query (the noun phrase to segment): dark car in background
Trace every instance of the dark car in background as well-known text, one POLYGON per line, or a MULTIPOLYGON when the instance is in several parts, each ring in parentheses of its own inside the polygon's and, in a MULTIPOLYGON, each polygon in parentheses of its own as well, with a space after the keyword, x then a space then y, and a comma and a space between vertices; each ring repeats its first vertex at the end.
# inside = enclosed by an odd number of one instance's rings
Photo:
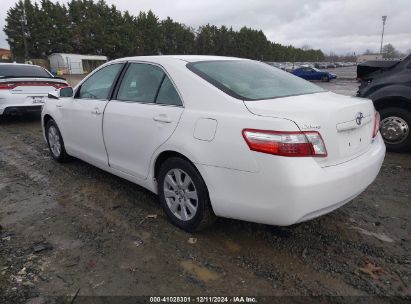
POLYGON ((333 79, 336 79, 337 77, 335 74, 319 70, 320 69, 309 67, 302 67, 295 69, 293 72, 293 74, 304 79, 309 80, 319 80, 325 82, 327 82, 333 79))
POLYGON ((381 132, 388 149, 395 152, 400 152, 411 151, 411 137, 410 133, 411 119, 411 54, 402 60, 384 61, 370 61, 357 65, 357 78, 360 82, 360 86, 356 96, 372 99, 376 109, 380 112, 381 118, 381 132))

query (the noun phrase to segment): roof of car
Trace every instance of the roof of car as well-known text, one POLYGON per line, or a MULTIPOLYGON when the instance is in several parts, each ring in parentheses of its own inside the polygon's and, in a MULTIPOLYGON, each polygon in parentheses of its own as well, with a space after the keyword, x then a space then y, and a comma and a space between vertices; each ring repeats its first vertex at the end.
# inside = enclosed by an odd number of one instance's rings
POLYGON ((0 63, 0 66, 6 66, 4 65, 13 66, 24 66, 39 67, 41 66, 31 64, 15 63, 0 63))
POLYGON ((223 60, 245 60, 245 59, 233 57, 220 56, 202 55, 158 55, 156 56, 140 56, 130 57, 118 59, 116 60, 134 60, 151 61, 155 61, 159 59, 163 59, 168 58, 176 60, 180 60, 188 62, 210 61, 223 60))

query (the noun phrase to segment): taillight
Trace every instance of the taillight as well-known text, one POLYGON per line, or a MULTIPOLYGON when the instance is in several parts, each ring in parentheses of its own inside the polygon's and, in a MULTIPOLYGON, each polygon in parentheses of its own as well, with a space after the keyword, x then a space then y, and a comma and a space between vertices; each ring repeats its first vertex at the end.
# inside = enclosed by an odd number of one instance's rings
POLYGON ((6 82, 4 83, 0 83, 0 90, 9 90, 14 88, 16 84, 11 82, 6 82))
POLYGON ((250 149, 254 151, 282 156, 295 157, 302 157, 306 156, 319 157, 326 157, 327 153, 326 148, 320 133, 313 131, 300 132, 280 131, 274 131, 250 129, 244 129, 242 132, 244 138, 250 149))
POLYGON ((28 81, 22 81, 20 82, 6 82, 0 83, 0 90, 10 90, 20 86, 51 86, 57 89, 66 87, 68 85, 64 83, 47 82, 35 81, 32 82, 28 81))
POLYGON ((375 138, 378 133, 380 126, 380 116, 378 112, 376 111, 375 110, 374 117, 374 124, 373 133, 372 137, 375 138))

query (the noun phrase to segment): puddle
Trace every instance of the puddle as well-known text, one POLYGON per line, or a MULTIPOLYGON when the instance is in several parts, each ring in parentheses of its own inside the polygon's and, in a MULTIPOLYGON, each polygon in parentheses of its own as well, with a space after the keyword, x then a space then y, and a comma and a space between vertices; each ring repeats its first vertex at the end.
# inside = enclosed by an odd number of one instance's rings
POLYGON ((216 280, 220 277, 216 272, 212 271, 205 267, 199 266, 190 261, 182 261, 181 264, 185 271, 193 275, 199 280, 204 282, 208 282, 216 280))

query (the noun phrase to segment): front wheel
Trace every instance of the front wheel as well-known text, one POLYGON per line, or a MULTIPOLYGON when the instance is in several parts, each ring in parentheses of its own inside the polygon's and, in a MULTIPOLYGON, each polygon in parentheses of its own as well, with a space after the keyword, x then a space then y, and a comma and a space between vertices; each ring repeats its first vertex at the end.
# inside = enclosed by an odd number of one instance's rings
POLYGON ((391 107, 389 108, 384 108, 379 111, 381 116, 381 120, 380 129, 382 136, 389 151, 398 152, 402 152, 411 151, 411 137, 410 133, 411 117, 411 113, 407 109, 396 107, 391 107))
POLYGON ((211 207, 208 191, 205 183, 198 171, 191 163, 184 159, 176 157, 172 157, 164 162, 160 169, 158 181, 158 191, 162 207, 165 212, 172 223, 178 227, 186 231, 191 232, 202 229, 212 224, 215 220, 215 216, 211 207))
POLYGON ((49 149, 51 156, 57 161, 63 163, 63 162, 67 162, 70 158, 65 149, 64 142, 61 135, 60 131, 57 125, 54 120, 50 119, 47 123, 45 133, 46 131, 46 136, 49 149))

